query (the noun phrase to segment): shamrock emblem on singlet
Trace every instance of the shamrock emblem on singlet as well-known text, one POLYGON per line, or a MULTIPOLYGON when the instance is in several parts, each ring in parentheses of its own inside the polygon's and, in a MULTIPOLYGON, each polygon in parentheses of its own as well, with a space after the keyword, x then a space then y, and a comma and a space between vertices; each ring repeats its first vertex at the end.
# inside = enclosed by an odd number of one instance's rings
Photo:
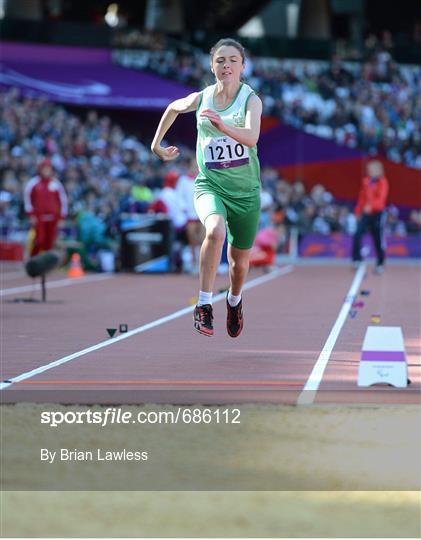
POLYGON ((244 118, 242 114, 242 111, 238 111, 238 112, 233 114, 233 122, 235 126, 240 127, 244 127, 244 118))

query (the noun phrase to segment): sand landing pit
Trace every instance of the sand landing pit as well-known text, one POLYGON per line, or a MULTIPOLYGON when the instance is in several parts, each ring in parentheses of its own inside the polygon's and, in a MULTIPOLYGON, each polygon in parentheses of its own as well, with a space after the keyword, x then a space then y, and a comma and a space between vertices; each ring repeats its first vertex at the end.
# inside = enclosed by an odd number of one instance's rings
MULTIPOLYGON (((290 536, 381 536, 418 537, 420 533, 420 410, 417 406, 360 407, 315 406, 311 407, 261 406, 254 405, 240 406, 240 424, 132 424, 103 427, 83 425, 40 426, 40 416, 43 411, 87 411, 87 406, 36 405, 22 404, 2 407, 3 442, 3 535, 8 536, 146 536, 290 536), (92 461, 52 463, 40 462, 40 448, 55 449, 147 450, 149 458, 144 462, 105 463, 92 461)), ((133 414, 177 410, 175 406, 123 406, 122 410, 133 414)), ((95 406, 91 410, 104 412, 105 407, 95 406)), ((185 409, 206 409, 200 406, 185 409)))

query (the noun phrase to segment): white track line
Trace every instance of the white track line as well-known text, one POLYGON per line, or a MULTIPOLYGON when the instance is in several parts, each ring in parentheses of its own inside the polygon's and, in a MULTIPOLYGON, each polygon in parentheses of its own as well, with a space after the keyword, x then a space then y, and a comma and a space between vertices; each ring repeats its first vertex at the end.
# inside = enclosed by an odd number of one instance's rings
MULTIPOLYGON (((99 274, 95 275, 87 276, 75 279, 66 279, 58 280, 47 282, 46 286, 47 290, 53 288, 57 288, 77 284, 81 284, 88 283, 94 281, 101 281, 109 278, 113 276, 109 274, 99 274)), ((18 293, 25 292, 29 292, 41 290, 41 286, 40 283, 35 283, 30 285, 4 289, 0 290, 0 297, 6 296, 18 293)))
MULTIPOLYGON (((18 382, 28 379, 53 368, 90 353, 114 344, 135 335, 146 331, 161 325, 185 315, 193 311, 195 306, 188 306, 171 314, 141 326, 117 337, 109 339, 77 352, 54 361, 12 378, 5 382, 0 382, 0 390, 7 388, 12 384, 18 382)), ((252 280, 246 283, 242 289, 245 290, 252 288, 291 272, 294 268, 290 265, 284 267, 252 280)), ((214 303, 225 299, 226 293, 222 292, 213 298, 214 303)))
POLYGON ((322 350, 304 387, 297 400, 297 405, 309 405, 313 403, 318 389, 322 380, 323 375, 340 332, 347 318, 350 309, 355 299, 359 287, 366 270, 366 264, 362 263, 356 272, 352 283, 338 316, 334 324, 322 350))

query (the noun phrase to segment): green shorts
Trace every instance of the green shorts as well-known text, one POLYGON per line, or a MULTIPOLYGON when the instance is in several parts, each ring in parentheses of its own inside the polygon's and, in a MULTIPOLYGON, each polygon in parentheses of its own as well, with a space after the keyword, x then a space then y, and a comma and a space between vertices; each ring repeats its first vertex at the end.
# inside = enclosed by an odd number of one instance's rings
POLYGON ((234 247, 241 249, 250 249, 254 242, 258 228, 260 213, 260 193, 258 190, 253 197, 234 199, 229 199, 210 191, 201 191, 195 194, 195 208, 201 222, 205 225, 206 220, 209 215, 216 214, 223 216, 226 222, 227 228, 228 243, 234 247))

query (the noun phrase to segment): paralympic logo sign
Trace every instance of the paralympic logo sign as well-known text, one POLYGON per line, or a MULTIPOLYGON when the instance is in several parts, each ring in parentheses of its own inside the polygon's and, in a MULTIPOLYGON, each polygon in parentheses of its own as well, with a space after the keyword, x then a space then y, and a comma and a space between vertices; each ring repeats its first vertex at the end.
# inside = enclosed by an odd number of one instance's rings
POLYGON ((174 97, 165 88, 162 97, 156 95, 157 87, 145 84, 144 95, 139 95, 138 88, 133 93, 133 87, 142 88, 142 76, 137 77, 137 81, 124 79, 121 73, 109 68, 106 74, 100 74, 108 80, 91 80, 83 77, 75 72, 69 73, 69 69, 62 77, 67 76, 68 81, 80 81, 74 82, 55 81, 37 78, 35 74, 26 74, 0 64, 0 85, 20 87, 24 93, 48 95, 50 99, 61 102, 97 106, 116 106, 126 108, 164 109, 174 97), (114 84, 117 79, 119 84, 114 84))
POLYGON ((58 82, 44 81, 27 76, 16 71, 2 66, 0 73, 0 83, 8 85, 15 85, 21 87, 25 87, 69 98, 76 98, 88 95, 95 96, 108 96, 111 92, 111 87, 103 83, 96 81, 88 81, 84 84, 73 84, 58 82))
MULTIPOLYGON (((299 245, 299 252, 300 256, 309 257, 332 257, 339 258, 350 257, 351 251, 352 239, 350 236, 340 233, 334 233, 329 235, 325 235, 314 233, 303 235, 299 245)), ((421 255, 420 243, 417 235, 403 237, 397 236, 388 236, 387 241, 386 254, 391 257, 397 258, 402 257, 419 258, 421 255)), ((364 244, 365 245, 369 256, 373 256, 375 252, 373 243, 371 239, 367 237, 364 244)))

